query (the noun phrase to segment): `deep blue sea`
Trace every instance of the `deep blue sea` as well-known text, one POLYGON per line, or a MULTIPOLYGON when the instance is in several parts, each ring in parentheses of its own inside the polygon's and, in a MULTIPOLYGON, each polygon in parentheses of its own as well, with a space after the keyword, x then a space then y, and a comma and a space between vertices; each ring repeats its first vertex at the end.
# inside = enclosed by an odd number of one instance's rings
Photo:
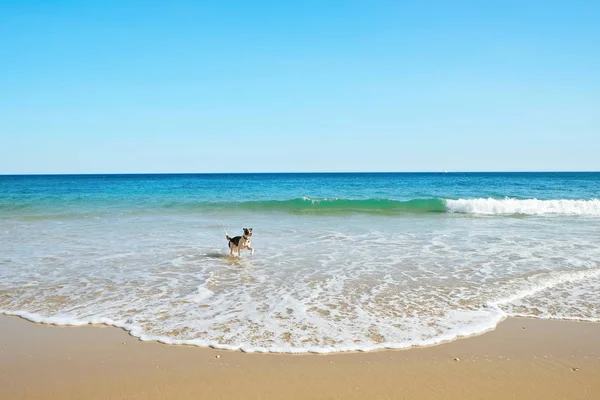
POLYGON ((263 352, 328 352, 428 345, 492 329, 505 317, 516 316, 600 321, 600 173, 382 173, 102 175, 0 176, 0 312, 40 322, 69 325, 101 323, 122 327, 141 339, 263 352), (224 230, 233 236, 241 233, 243 227, 252 227, 255 255, 243 251, 240 257, 230 257, 224 230))

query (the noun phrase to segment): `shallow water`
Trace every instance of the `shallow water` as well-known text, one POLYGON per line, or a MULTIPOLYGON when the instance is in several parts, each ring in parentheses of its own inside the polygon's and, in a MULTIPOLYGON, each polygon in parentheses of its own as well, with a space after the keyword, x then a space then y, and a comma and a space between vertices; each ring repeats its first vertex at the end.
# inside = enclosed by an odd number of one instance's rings
POLYGON ((253 351, 287 352, 365 350, 432 344, 492 328, 504 317, 514 315, 599 321, 600 313, 600 173, 544 174, 304 174, 0 177, 0 311, 37 321, 60 324, 106 323, 126 328, 142 339, 253 351), (223 230, 239 235, 243 226, 253 227, 255 254, 243 253, 240 259, 229 257, 223 230))

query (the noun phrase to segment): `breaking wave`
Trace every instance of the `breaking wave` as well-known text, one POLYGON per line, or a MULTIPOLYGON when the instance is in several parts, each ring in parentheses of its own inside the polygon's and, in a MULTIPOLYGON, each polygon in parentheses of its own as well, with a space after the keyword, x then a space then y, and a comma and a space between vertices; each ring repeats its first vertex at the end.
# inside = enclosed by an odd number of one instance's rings
POLYGON ((503 199, 485 198, 463 199, 441 199, 437 198, 423 199, 414 199, 406 201, 382 199, 351 200, 347 199, 316 199, 305 197, 296 199, 280 201, 273 200, 265 201, 256 201, 222 204, 223 207, 251 211, 279 211, 295 213, 362 213, 385 214, 418 213, 449 213, 500 215, 514 214, 533 215, 553 214, 558 215, 577 215, 600 216, 600 199, 582 200, 548 200, 507 198, 503 199))

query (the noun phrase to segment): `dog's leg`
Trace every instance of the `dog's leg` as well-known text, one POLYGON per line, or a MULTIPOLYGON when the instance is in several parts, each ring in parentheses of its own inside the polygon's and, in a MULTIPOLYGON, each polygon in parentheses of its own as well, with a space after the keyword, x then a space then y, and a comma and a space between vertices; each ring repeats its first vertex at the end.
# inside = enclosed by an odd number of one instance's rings
POLYGON ((252 247, 248 246, 246 247, 251 253, 252 256, 254 253, 254 249, 252 247))

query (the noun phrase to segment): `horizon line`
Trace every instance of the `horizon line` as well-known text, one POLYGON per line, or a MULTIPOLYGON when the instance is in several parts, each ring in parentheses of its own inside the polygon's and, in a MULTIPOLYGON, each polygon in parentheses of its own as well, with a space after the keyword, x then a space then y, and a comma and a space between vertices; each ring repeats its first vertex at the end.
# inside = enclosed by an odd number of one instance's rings
POLYGON ((307 175, 312 174, 441 174, 466 173, 496 173, 500 174, 505 173, 600 173, 600 170, 520 170, 522 171, 482 170, 479 171, 473 170, 455 171, 285 171, 271 172, 267 171, 259 172, 166 172, 111 172, 105 173, 97 172, 75 173, 0 173, 0 176, 97 176, 110 175, 114 176, 125 175, 236 175, 285 174, 303 174, 307 175))

